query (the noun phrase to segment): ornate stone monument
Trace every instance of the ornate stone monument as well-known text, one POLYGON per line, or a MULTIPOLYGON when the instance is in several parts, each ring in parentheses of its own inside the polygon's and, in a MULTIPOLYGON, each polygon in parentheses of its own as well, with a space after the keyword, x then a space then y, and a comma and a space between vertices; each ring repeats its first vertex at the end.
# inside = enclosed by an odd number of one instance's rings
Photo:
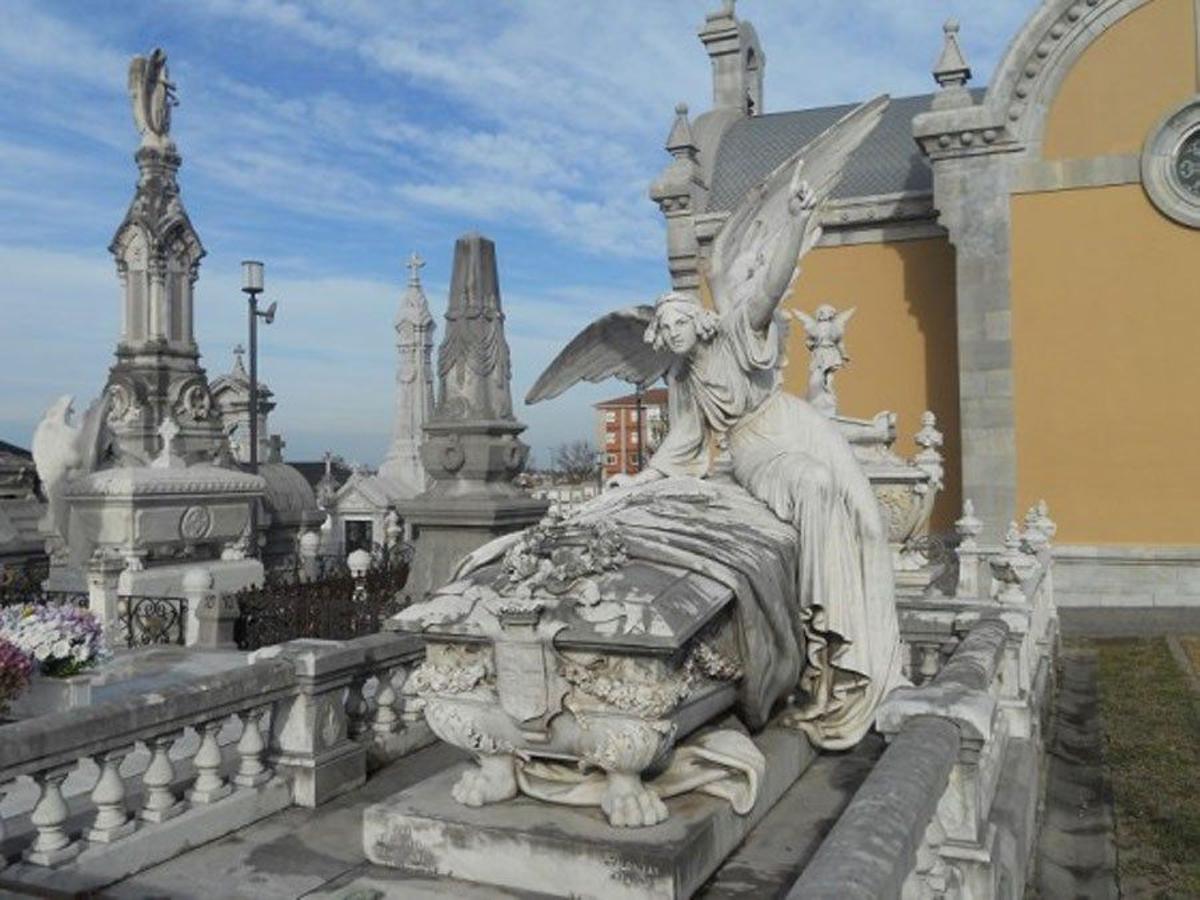
POLYGON ((140 174, 133 200, 110 245, 124 293, 121 335, 105 389, 111 403, 109 425, 123 460, 147 462, 159 451, 158 430, 167 418, 175 419, 180 429, 177 450, 189 463, 214 459, 224 441, 219 417, 214 415, 213 402, 194 335, 193 291, 204 249, 184 207, 176 177, 182 160, 170 135, 171 108, 177 104, 174 85, 169 79, 164 51, 156 49, 147 57, 135 57, 130 66, 129 85, 135 123, 142 139, 135 156, 140 174))
POLYGON ((61 397, 38 426, 33 443, 35 461, 51 502, 44 526, 52 559, 51 587, 82 587, 85 570, 93 607, 112 622, 118 592, 181 596, 181 575, 191 560, 212 559, 219 588, 228 589, 262 577, 258 561, 241 559, 216 560, 224 552, 239 557, 250 522, 250 509, 264 494, 264 479, 218 463, 228 449, 194 336, 193 288, 204 250, 184 208, 176 178, 181 160, 170 134, 171 109, 177 103, 162 49, 134 58, 129 70, 129 88, 141 144, 134 157, 140 173, 133 201, 110 246, 123 290, 121 335, 104 391, 77 427, 71 419, 72 397, 61 397))
POLYGON ((476 232, 457 239, 444 334, 438 353, 439 391, 432 418, 424 426, 425 439, 419 451, 432 487, 404 505, 417 540, 410 582, 410 594, 417 599, 446 581, 458 560, 495 536, 537 523, 549 504, 530 498, 512 483, 524 467, 529 448, 517 438, 525 427, 513 414, 510 384, 511 368, 504 328, 494 243, 476 232))
MULTIPOLYGON (((448 873, 512 887, 601 896, 680 896, 694 890, 805 767, 813 746, 833 750, 855 746, 870 728, 881 699, 904 681, 888 533, 866 472, 830 417, 778 387, 783 358, 778 308, 800 258, 817 242, 821 213, 851 153, 875 126, 888 102, 881 97, 855 110, 784 163, 740 204, 715 239, 709 282, 716 310, 703 309, 690 293, 671 291, 650 305, 618 310, 592 323, 567 346, 530 390, 527 403, 554 397, 580 381, 618 376, 643 385, 666 375, 671 410, 669 431, 645 469, 566 517, 548 515, 539 525, 481 546, 458 566, 451 580, 395 617, 393 628, 425 635, 428 655, 409 684, 435 734, 471 754, 475 761, 366 811, 363 844, 370 860, 415 871, 448 873), (647 828, 645 843, 662 851, 651 866, 639 842, 618 839, 575 810, 556 812, 548 804, 599 808, 612 828, 647 828), (667 806, 667 798, 696 791, 715 794, 722 804, 667 806), (509 854, 553 865, 537 874, 495 861, 509 854), (472 808, 508 802, 509 827, 502 807, 493 815, 472 808), (716 467, 712 449, 724 448, 729 465, 716 467), (621 875, 650 868, 633 883, 621 875)), ((487 290, 471 303, 469 255, 491 247, 475 237, 460 243, 442 364, 442 405, 468 413, 507 413, 509 400, 459 366, 472 345, 456 343, 455 326, 466 316, 483 349, 498 326, 487 321, 487 290)), ((466 460, 460 444, 431 425, 423 453, 428 467, 458 472, 466 460)))

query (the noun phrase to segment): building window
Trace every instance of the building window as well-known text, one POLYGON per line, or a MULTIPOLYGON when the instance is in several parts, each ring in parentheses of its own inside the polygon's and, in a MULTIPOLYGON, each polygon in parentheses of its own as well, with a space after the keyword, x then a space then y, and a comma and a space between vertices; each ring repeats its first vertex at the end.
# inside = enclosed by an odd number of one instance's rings
POLYGON ((611 466, 617 464, 617 459, 616 454, 612 453, 606 453, 605 458, 606 465, 611 466))
POLYGON ((617 442, 617 434, 614 432, 608 432, 606 436, 606 443, 610 445, 615 445, 617 442))
POLYGON ((605 412, 605 423, 617 423, 617 416, 616 411, 610 410, 605 412))

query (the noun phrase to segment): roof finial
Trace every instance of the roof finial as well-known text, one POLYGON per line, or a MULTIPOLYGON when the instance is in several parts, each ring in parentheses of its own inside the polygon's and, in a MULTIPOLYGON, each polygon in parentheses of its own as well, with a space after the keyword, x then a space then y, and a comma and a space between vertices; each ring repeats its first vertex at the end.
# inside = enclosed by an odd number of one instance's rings
POLYGON ((413 251, 410 256, 407 266, 409 270, 409 285, 415 287, 420 287, 420 269, 424 267, 425 262, 417 252, 413 251))
POLYGON ((956 19, 950 18, 943 24, 944 40, 942 51, 933 71, 933 77, 942 89, 962 88, 971 77, 971 71, 958 43, 959 24, 956 19))
POLYGON ((246 378, 243 357, 246 351, 244 347, 241 343, 237 343, 233 349, 233 353, 235 358, 233 373, 236 376, 240 375, 246 378))
POLYGON ((666 148, 676 159, 687 157, 694 158, 698 148, 693 137, 688 119, 689 108, 685 102, 679 102, 675 107, 675 117, 666 142, 666 148))

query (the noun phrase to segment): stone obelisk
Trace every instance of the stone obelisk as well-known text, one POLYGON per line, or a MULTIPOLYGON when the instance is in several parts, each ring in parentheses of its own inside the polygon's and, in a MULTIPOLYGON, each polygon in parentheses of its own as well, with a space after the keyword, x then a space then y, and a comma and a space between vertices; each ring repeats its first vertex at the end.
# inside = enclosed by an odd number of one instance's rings
POLYGON ((513 416, 510 384, 511 366, 505 335, 494 243, 476 232, 457 239, 446 319, 446 328, 438 353, 439 393, 432 417, 425 425, 420 457, 433 484, 428 491, 406 504, 405 510, 416 535, 416 549, 408 593, 416 600, 447 581, 461 557, 500 534, 526 527, 542 518, 548 503, 530 498, 512 483, 515 476, 522 471, 530 449, 517 438, 526 427, 513 416))

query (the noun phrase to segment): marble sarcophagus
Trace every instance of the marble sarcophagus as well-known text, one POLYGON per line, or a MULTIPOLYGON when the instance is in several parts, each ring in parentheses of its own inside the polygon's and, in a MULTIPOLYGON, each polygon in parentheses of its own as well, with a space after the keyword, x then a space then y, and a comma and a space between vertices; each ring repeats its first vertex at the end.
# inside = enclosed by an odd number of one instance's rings
POLYGON ((421 634, 427 643, 427 657, 407 683, 432 730, 442 739, 473 754, 481 766, 466 773, 453 791, 457 800, 479 806, 522 793, 582 805, 597 801, 615 825, 650 825, 667 817, 661 790, 646 791, 641 780, 662 769, 677 741, 734 705, 741 668, 734 621, 735 591, 718 579, 662 561, 629 557, 620 530, 608 521, 571 522, 550 516, 537 526, 508 539, 507 550, 491 545, 491 561, 476 559, 461 569, 470 573, 395 617, 390 628, 421 634), (590 794, 582 782, 587 771, 604 777, 590 794), (582 776, 579 782, 562 774, 572 769, 582 776))

